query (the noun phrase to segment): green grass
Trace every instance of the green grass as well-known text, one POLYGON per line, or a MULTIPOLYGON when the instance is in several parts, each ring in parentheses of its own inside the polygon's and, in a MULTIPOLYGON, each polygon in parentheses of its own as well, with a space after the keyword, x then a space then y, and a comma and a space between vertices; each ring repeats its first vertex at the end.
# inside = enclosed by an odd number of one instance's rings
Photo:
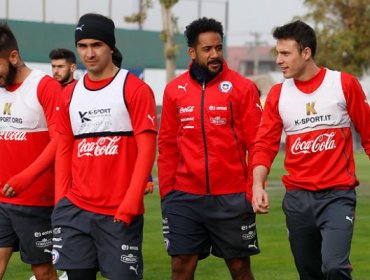
MULTIPOLYGON (((252 257, 252 267, 256 280, 293 280, 298 279, 288 243, 284 217, 281 207, 281 201, 284 194, 284 190, 280 183, 281 176, 284 171, 282 165, 283 157, 280 153, 275 160, 269 179, 270 213, 266 215, 257 215, 257 227, 261 254, 252 257)), ((357 174, 362 185, 357 189, 357 207, 355 229, 352 245, 351 260, 353 267, 353 280, 359 280, 370 279, 370 267, 369 263, 370 257, 369 243, 370 221, 370 165, 368 157, 363 153, 356 153, 357 174)), ((165 250, 162 237, 160 206, 158 191, 145 197, 146 210, 145 219, 143 248, 144 260, 144 278, 148 280, 163 280, 170 279, 170 259, 165 250)), ((195 279, 200 280, 220 280, 231 279, 223 261, 212 256, 198 263, 195 279)), ((28 280, 31 275, 29 267, 19 261, 19 254, 14 254, 8 268, 4 280, 28 280)))

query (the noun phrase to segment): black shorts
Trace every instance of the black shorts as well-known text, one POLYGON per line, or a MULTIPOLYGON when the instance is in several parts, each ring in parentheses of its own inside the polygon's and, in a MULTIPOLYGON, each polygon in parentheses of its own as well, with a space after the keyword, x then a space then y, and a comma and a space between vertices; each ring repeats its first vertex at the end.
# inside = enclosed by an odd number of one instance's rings
POLYGON ((259 253, 255 216, 251 205, 246 198, 245 193, 232 194, 226 195, 195 195, 177 191, 173 191, 166 196, 162 201, 162 213, 163 233, 167 251, 169 255, 198 255, 200 259, 207 257, 211 253, 218 257, 226 259, 241 258, 245 258, 259 253))
POLYGON ((135 217, 130 225, 126 225, 123 223, 114 223, 112 216, 98 214, 83 210, 71 203, 68 199, 63 198, 55 207, 52 217, 54 238, 53 236, 53 262, 56 268, 62 270, 85 269, 95 269, 100 270, 102 275, 107 278, 112 280, 125 279, 142 279, 143 270, 142 253, 143 223, 143 215, 135 217))
POLYGON ((5 203, 0 203, 0 247, 10 247, 17 251, 19 250, 22 261, 29 264, 38 264, 51 263, 52 236, 51 221, 51 214, 53 210, 53 207, 41 207, 16 205, 5 203))

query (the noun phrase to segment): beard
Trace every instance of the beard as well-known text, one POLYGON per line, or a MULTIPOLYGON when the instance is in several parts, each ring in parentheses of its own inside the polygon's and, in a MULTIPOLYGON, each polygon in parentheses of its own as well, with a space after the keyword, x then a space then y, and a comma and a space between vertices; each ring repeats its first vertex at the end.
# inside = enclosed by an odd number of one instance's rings
POLYGON ((69 74, 68 72, 68 75, 64 76, 60 81, 59 79, 59 83, 63 86, 66 85, 69 81, 69 77, 70 79, 69 74))
POLYGON ((3 87, 9 86, 14 84, 15 77, 17 73, 17 68, 14 66, 9 62, 8 71, 8 73, 5 79, 5 83, 4 83, 3 87))
POLYGON ((223 61, 219 59, 215 59, 211 61, 210 61, 205 65, 200 65, 201 68, 206 72, 209 77, 214 77, 218 75, 222 70, 223 69, 222 64, 223 66, 223 61), (211 71, 211 68, 208 66, 212 63, 213 63, 216 62, 220 64, 220 67, 215 71, 211 71))

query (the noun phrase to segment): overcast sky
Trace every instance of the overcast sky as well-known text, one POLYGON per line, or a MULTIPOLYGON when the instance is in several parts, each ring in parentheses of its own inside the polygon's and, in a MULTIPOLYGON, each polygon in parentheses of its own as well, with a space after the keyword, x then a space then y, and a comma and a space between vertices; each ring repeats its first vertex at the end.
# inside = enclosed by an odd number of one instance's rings
MULTIPOLYGON (((257 39, 261 42, 267 42, 273 45, 274 41, 271 36, 271 30, 276 26, 284 24, 288 22, 295 16, 301 16, 308 12, 303 4, 304 0, 180 0, 178 4, 174 7, 173 14, 179 18, 179 26, 180 32, 183 32, 185 26, 193 20, 201 16, 213 17, 222 22, 227 32, 228 46, 240 46, 253 42, 257 39), (228 1, 229 13, 226 12, 227 3, 228 1)), ((46 21, 47 22, 76 24, 79 16, 88 12, 97 12, 111 17, 115 22, 116 26, 120 28, 135 29, 138 25, 125 23, 123 18, 132 14, 137 11, 139 0, 0 0, 0 18, 8 18, 16 20, 46 21), (45 3, 45 10, 43 10, 43 3, 45 3)), ((159 0, 153 0, 155 6, 148 13, 148 17, 144 25, 144 29, 151 30, 160 31, 162 27, 160 12, 159 0)))

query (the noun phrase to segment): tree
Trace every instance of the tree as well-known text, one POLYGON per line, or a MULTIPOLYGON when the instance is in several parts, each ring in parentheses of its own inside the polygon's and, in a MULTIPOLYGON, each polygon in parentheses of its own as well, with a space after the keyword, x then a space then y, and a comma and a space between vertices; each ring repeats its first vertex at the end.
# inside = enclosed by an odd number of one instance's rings
POLYGON ((369 69, 370 65, 370 7, 369 0, 305 0, 304 4, 309 8, 309 12, 305 18, 314 22, 317 37, 318 49, 316 56, 316 62, 320 65, 324 65, 330 68, 348 72, 361 77, 365 71, 369 69))
MULTIPOLYGON (((172 15, 172 8, 179 0, 160 0, 161 10, 162 17, 163 29, 160 35, 161 40, 164 42, 164 53, 166 72, 166 81, 168 82, 172 80, 175 76, 176 64, 176 59, 180 46, 175 44, 175 36, 178 31, 177 18, 172 15)), ((147 10, 153 7, 153 0, 139 0, 139 11, 129 16, 124 17, 125 22, 132 23, 138 23, 140 31, 147 17, 147 10)))
POLYGON ((153 5, 152 0, 139 0, 139 11, 129 16, 124 17, 125 22, 132 23, 137 23, 139 27, 139 30, 142 30, 143 24, 145 21, 147 17, 147 11, 148 9, 153 7, 153 5))
POLYGON ((168 82, 172 80, 175 76, 176 64, 176 57, 179 50, 179 45, 175 45, 175 35, 177 32, 177 18, 172 15, 172 8, 179 0, 160 0, 163 27, 163 31, 161 33, 161 38, 164 43, 164 53, 166 69, 166 81, 168 82))

